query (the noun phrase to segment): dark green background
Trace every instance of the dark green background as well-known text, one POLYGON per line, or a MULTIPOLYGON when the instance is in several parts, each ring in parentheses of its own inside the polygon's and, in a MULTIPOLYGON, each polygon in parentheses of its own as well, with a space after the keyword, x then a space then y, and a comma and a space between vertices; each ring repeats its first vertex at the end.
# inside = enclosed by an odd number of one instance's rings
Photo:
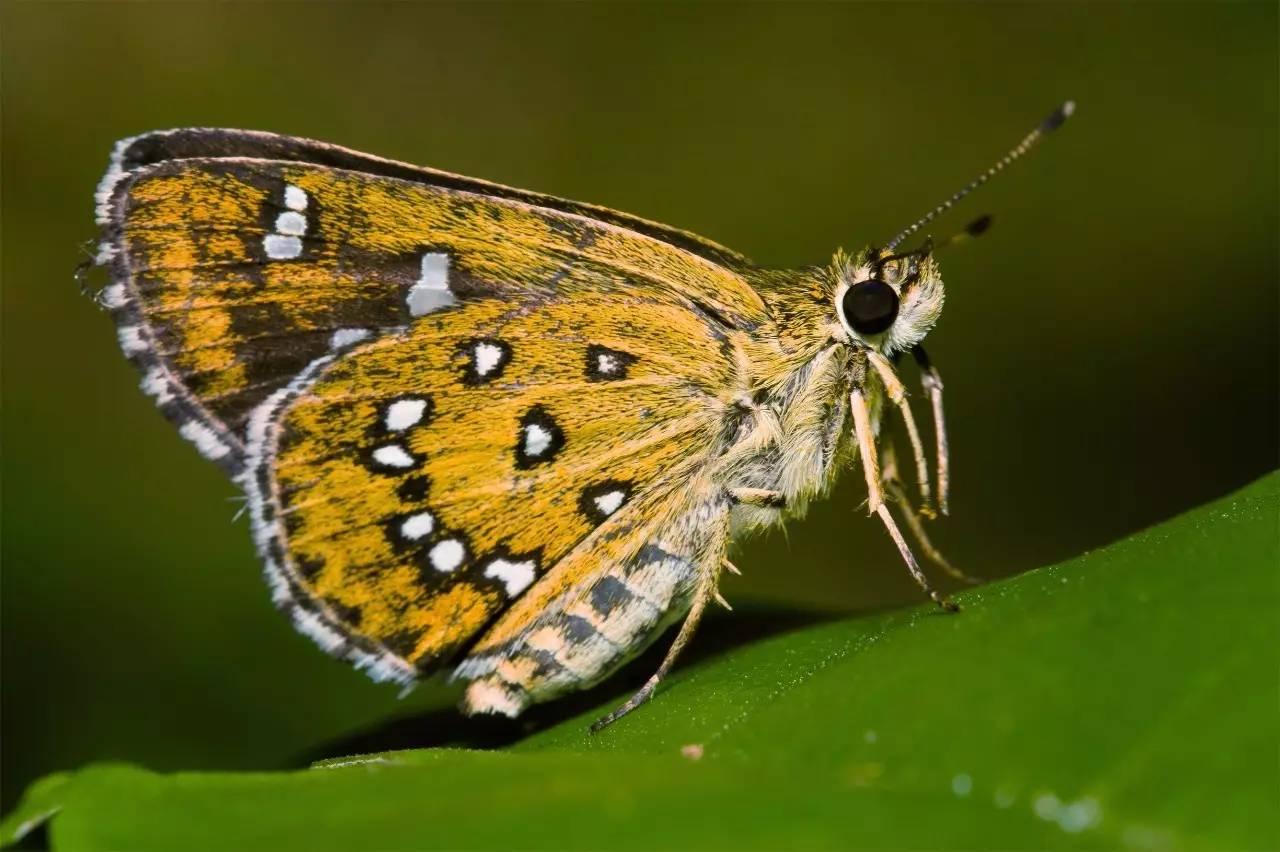
MULTIPOLYGON (((431 703, 430 694, 407 701, 325 657, 271 609, 230 485, 159 417, 116 348, 111 322, 80 294, 71 274, 93 232, 91 194, 114 139, 153 128, 200 124, 272 129, 626 210, 703 233, 771 266, 823 262, 834 248, 883 240, 985 166, 1064 97, 1078 100, 1078 114, 1062 133, 936 229, 940 237, 982 211, 996 214, 991 234, 942 258, 950 301, 929 346, 947 382, 955 471, 953 514, 936 536, 962 565, 993 577, 1072 556, 1227 491, 1277 466, 1277 65, 1276 4, 774 6, 102 5, 5 4, 2 23, 3 341, 3 799, 7 805, 34 774, 102 759, 126 759, 159 768, 286 767, 327 742, 431 703)), ((745 548, 737 560, 748 576, 726 586, 729 597, 796 607, 856 608, 916 598, 879 529, 854 512, 864 488, 852 476, 805 521, 745 548)), ((724 621, 699 639, 714 648, 724 621)))

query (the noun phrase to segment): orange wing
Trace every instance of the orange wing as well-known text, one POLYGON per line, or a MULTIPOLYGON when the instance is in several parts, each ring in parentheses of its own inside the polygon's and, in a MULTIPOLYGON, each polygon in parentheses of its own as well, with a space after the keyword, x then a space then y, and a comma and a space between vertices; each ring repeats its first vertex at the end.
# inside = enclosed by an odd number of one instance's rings
POLYGON ((345 651, 390 676, 408 678, 451 658, 499 612, 533 585, 581 540, 616 517, 630 517, 630 504, 651 502, 680 484, 717 446, 734 411, 724 392, 735 379, 714 335, 684 309, 634 296, 620 313, 614 299, 553 301, 528 312, 493 300, 454 311, 320 365, 315 374, 278 395, 256 415, 261 427, 250 436, 248 485, 255 526, 282 593, 351 644, 345 651), (672 327, 689 334, 678 358, 660 349, 672 327), (620 366, 605 378, 594 378, 603 357, 620 366))
POLYGON ((98 216, 105 232, 98 258, 112 273, 102 301, 116 313, 122 348, 144 373, 143 387, 199 448, 236 474, 243 466, 244 432, 251 410, 325 352, 410 324, 433 295, 418 286, 432 272, 427 263, 447 264, 452 298, 461 304, 488 297, 524 300, 610 291, 614 286, 634 285, 669 294, 729 328, 750 328, 764 320, 764 306, 737 267, 741 257, 689 234, 614 212, 384 160, 305 140, 239 131, 187 130, 157 133, 122 142, 98 194, 98 216))
POLYGON ((731 253, 680 232, 615 213, 365 157, 301 140, 221 131, 181 131, 124 143, 100 196, 105 232, 102 255, 114 278, 103 299, 117 315, 123 348, 144 372, 143 385, 200 449, 236 474, 250 495, 256 535, 277 598, 306 633, 380 677, 407 680, 456 654, 482 627, 584 539, 673 490, 733 427, 735 397, 746 389, 735 362, 735 336, 765 320, 765 308, 731 253))

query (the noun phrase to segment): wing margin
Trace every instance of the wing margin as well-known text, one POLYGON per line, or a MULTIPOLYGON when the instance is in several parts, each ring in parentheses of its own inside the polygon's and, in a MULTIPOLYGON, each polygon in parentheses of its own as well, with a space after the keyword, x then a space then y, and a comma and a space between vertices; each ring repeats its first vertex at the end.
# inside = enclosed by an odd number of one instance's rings
POLYGON ((691 232, 598 205, 576 201, 380 157, 320 141, 260 131, 219 128, 180 128, 150 132, 120 140, 115 146, 109 168, 96 193, 98 224, 110 224, 110 200, 116 184, 129 173, 145 166, 173 159, 242 158, 297 162, 359 172, 512 200, 613 224, 684 249, 713 262, 733 268, 749 265, 749 260, 740 253, 691 232))

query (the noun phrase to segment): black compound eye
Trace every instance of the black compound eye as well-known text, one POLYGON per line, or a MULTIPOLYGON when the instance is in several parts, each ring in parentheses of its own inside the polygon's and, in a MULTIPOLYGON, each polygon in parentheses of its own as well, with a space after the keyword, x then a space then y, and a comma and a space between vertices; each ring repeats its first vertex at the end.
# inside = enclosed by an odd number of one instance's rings
POLYGON ((876 334, 884 331, 892 325, 898 313, 899 307, 899 300, 895 291, 884 280, 870 279, 858 283, 847 290, 842 299, 842 309, 846 320, 857 333, 864 335, 876 334))

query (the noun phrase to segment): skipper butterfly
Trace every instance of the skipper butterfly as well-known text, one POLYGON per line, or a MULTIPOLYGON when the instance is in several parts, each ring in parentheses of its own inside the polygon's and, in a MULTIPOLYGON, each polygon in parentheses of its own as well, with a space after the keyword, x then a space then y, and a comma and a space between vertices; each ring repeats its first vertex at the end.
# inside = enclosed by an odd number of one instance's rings
POLYGON ((887 506, 894 501, 928 556, 955 573, 930 545, 901 483, 891 446, 876 443, 885 409, 898 411, 910 447, 925 517, 946 509, 949 476, 940 379, 920 345, 942 310, 943 288, 931 242, 903 251, 904 240, 1019 156, 1071 114, 1068 102, 976 181, 889 241, 804 270, 770 270, 701 237, 615 211, 387 160, 308 140, 240 130, 184 129, 148 133, 119 142, 95 198, 102 239, 96 260, 111 273, 100 299, 116 319, 122 350, 142 373, 141 387, 197 448, 243 487, 272 598, 301 631, 377 679, 411 683, 444 665, 466 683, 463 711, 516 716, 531 704, 597 683, 677 622, 683 623, 661 668, 631 700, 596 725, 606 724, 647 700, 714 600, 733 536, 799 514, 856 460, 866 477, 869 510, 886 526, 916 582, 942 607, 955 608, 927 582, 887 506), (895 366, 905 352, 917 360, 937 437, 931 466, 895 366))

